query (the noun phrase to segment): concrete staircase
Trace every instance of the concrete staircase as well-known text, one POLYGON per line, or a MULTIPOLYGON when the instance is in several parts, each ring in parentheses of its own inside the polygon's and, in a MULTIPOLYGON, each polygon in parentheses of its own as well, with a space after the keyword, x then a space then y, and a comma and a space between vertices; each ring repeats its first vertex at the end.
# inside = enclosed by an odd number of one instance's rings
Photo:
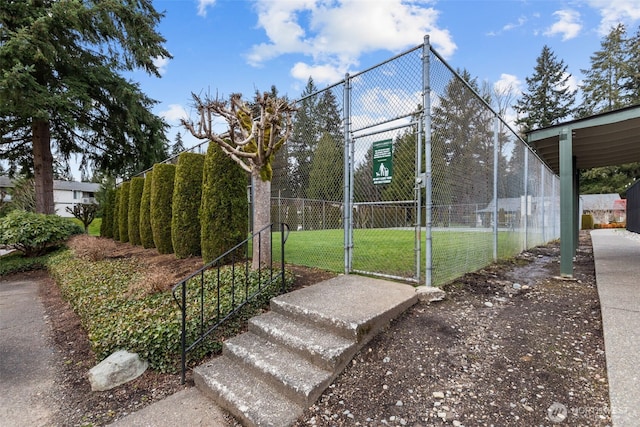
POLYGON ((292 425, 306 408, 313 404, 359 350, 393 319, 418 301, 414 287, 387 281, 351 275, 342 276, 274 298, 271 302, 271 311, 250 320, 248 332, 228 340, 224 343, 222 355, 194 369, 194 379, 197 387, 236 417, 246 426, 271 426, 282 427, 292 425))

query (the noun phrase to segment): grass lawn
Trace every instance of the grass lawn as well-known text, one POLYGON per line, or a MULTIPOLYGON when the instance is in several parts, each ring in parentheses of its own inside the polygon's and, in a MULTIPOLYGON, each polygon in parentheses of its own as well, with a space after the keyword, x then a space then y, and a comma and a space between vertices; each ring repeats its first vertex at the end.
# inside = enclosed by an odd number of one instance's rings
MULTIPOLYGON (((360 271, 378 273, 410 278, 414 276, 415 266, 414 231, 402 229, 359 229, 354 231, 353 269, 360 271)), ((432 243, 433 261, 433 284, 441 284, 467 272, 474 271, 493 262, 492 233, 486 232, 460 231, 453 229, 449 231, 434 231, 432 243)), ((310 231, 290 231, 286 244, 285 258, 287 263, 316 267, 337 272, 344 272, 344 239, 342 230, 314 230, 310 231)), ((512 256, 521 251, 522 240, 520 234, 515 232, 500 232, 498 236, 498 257, 503 258, 512 256)), ((424 278, 425 264, 425 232, 421 236, 421 272, 424 278)), ((274 256, 279 258, 280 237, 279 233, 274 233, 274 256)))
MULTIPOLYGON (((102 218, 95 218, 91 223, 89 226, 89 235, 94 236, 100 236, 100 229, 102 221, 102 218)), ((82 227, 84 227, 81 221, 76 218, 72 218, 73 221, 77 223, 82 227)))

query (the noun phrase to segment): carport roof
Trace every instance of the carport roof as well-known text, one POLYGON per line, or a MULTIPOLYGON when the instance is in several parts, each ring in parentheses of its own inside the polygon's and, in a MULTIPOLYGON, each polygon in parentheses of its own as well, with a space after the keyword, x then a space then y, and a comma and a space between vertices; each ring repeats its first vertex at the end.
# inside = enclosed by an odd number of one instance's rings
POLYGON ((576 159, 576 169, 583 169, 624 164, 634 162, 640 162, 640 105, 638 105, 583 118, 532 131, 527 133, 527 141, 532 148, 539 156, 556 174, 560 174, 559 157, 559 147, 560 133, 566 129, 572 132, 572 145, 573 155, 576 159))

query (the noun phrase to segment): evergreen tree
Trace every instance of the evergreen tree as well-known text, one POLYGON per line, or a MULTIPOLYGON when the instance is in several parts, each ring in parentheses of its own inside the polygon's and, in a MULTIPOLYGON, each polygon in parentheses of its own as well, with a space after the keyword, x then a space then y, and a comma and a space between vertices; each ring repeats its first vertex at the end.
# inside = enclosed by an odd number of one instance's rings
POLYGON ((149 111, 156 102, 143 94, 137 84, 124 78, 119 74, 140 68, 151 74, 160 76, 153 59, 171 57, 163 45, 166 40, 154 29, 162 17, 153 7, 151 0, 76 1, 34 0, 32 1, 0 1, 0 61, 3 70, 0 77, 0 159, 8 159, 14 169, 32 170, 35 177, 37 212, 53 213, 53 151, 66 158, 73 153, 80 154, 82 167, 91 164, 97 168, 124 174, 150 166, 157 158, 166 154, 165 122, 149 111))
MULTIPOLYGON (((591 68, 587 70, 582 70, 585 76, 582 87, 583 95, 583 102, 580 108, 580 115, 584 117, 633 105, 640 102, 640 42, 638 38, 640 32, 634 37, 627 39, 625 26, 620 24, 611 30, 601 43, 601 49, 591 56, 591 68)), ((600 167, 580 172, 580 188, 582 193, 592 194, 609 193, 615 192, 623 196, 630 183, 640 177, 640 163, 629 163, 631 164, 600 167)))
POLYGON ((176 156, 185 150, 184 144, 183 143, 182 136, 180 132, 178 132, 174 140, 174 144, 171 147, 171 151, 170 155, 172 156, 176 156))
POLYGON ((560 62, 546 44, 536 62, 533 75, 526 78, 527 90, 517 102, 515 109, 519 114, 516 124, 520 126, 520 130, 523 134, 534 129, 547 127, 558 123, 569 117, 572 113, 576 92, 568 86, 570 75, 567 71, 567 67, 561 59, 560 62))
POLYGON ((308 96, 317 92, 317 89, 312 78, 309 79, 306 86, 300 97, 301 101, 296 104, 297 108, 292 135, 288 143, 289 147, 289 153, 293 160, 293 170, 291 175, 292 181, 291 185, 294 197, 306 197, 306 189, 309 183, 309 176, 311 168, 311 163, 318 139, 319 131, 317 120, 318 100, 318 96, 308 96))
POLYGON ((343 198, 343 153, 339 141, 334 138, 329 132, 325 132, 319 142, 311 167, 309 178, 309 186, 307 192, 307 196, 312 199, 327 201, 337 201, 342 202, 343 198))
POLYGON ((625 38, 626 30, 624 24, 619 24, 601 41, 601 49, 590 56, 591 68, 587 70, 581 70, 585 77, 581 85, 583 100, 578 110, 579 117, 584 117, 621 108, 630 104, 631 95, 627 87, 628 79, 631 75, 629 63, 630 60, 625 38))

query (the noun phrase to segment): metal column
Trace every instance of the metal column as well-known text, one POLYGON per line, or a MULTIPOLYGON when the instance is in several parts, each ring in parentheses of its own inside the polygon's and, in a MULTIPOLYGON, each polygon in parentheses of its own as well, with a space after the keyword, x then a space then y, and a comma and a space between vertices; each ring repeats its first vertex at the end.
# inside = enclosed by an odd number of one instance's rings
POLYGON ((431 143, 431 102, 430 93, 431 89, 430 80, 430 54, 431 50, 430 45, 429 36, 425 36, 423 50, 423 109, 425 144, 424 148, 425 162, 424 187, 425 185, 425 223, 426 227, 425 256, 426 263, 425 274, 425 286, 432 286, 432 275, 433 269, 432 258, 432 174, 431 143))

